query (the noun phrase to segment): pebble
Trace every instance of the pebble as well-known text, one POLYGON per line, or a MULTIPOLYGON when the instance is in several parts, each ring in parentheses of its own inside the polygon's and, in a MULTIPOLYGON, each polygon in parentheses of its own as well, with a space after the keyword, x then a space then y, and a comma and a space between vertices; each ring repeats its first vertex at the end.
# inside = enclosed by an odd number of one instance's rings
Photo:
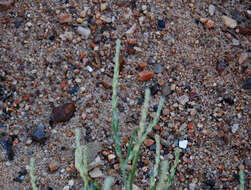
POLYGON ((144 141, 144 145, 147 147, 149 147, 154 144, 154 140, 150 139, 151 138, 146 138, 144 141))
POLYGON ((91 30, 87 27, 78 26, 77 30, 79 34, 83 36, 85 38, 83 39, 88 39, 91 33, 91 30))
POLYGON ((225 25, 230 28, 233 29, 237 27, 237 21, 231 18, 226 16, 222 16, 222 19, 225 25))
POLYGON ((89 72, 93 72, 93 68, 88 65, 86 68, 89 72))
POLYGON ((242 88, 245 89, 251 89, 251 78, 250 78, 243 84, 242 88))
MULTIPOLYGON (((143 190, 134 184, 133 185, 132 190, 143 190)), ((125 187, 123 187, 122 190, 125 190, 125 187)))
POLYGON ((186 148, 188 144, 188 141, 186 140, 181 140, 183 141, 179 141, 179 147, 183 149, 187 149, 186 148))
POLYGON ((212 20, 208 20, 205 24, 205 26, 209 29, 216 27, 215 26, 215 22, 212 20))
POLYGON ((182 105, 184 105, 189 101, 189 97, 185 95, 182 96, 178 98, 178 102, 182 105))
POLYGON ((215 12, 215 6, 211 4, 210 3, 208 10, 210 16, 213 16, 215 12))
POLYGON ((241 53, 239 59, 238 58, 238 63, 241 65, 242 64, 247 60, 249 56, 248 53, 244 52, 245 53, 241 53))
POLYGON ((68 184, 71 188, 74 184, 74 180, 72 178, 71 180, 69 180, 68 184))
POLYGON ((58 168, 58 163, 54 161, 55 162, 52 162, 48 164, 48 168, 51 173, 56 171, 58 168))
POLYGON ((169 96, 171 93, 171 89, 169 84, 167 82, 162 89, 162 95, 165 96, 169 96))
POLYGON ((65 104, 64 104, 60 106, 53 108, 52 112, 50 117, 51 121, 56 122, 62 122, 69 121, 74 115, 75 110, 76 112, 76 107, 74 103, 67 103, 65 104))
POLYGON ((41 142, 40 143, 46 140, 46 136, 45 129, 43 125, 40 125, 32 132, 32 136, 31 134, 33 140, 37 142, 41 142))
POLYGON ((100 8, 101 11, 105 11, 107 8, 107 3, 101 3, 100 8))
POLYGON ((59 22, 62 24, 68 24, 72 23, 72 15, 70 14, 63 14, 59 16, 59 22))
MULTIPOLYGON (((0 134, 0 145, 2 145, 3 148, 6 152, 7 159, 11 161, 14 159, 14 155, 12 139, 11 137, 8 137, 4 135, 2 134, 4 133, 0 134)), ((0 150, 2 150, 1 147, 0 148, 0 150)))
POLYGON ((147 70, 143 71, 139 73, 138 72, 137 79, 138 80, 144 82, 149 80, 153 78, 154 76, 154 72, 152 71, 147 70))
POLYGON ((93 178, 97 178, 105 176, 104 175, 100 169, 98 168, 94 168, 93 170, 89 172, 89 175, 93 178))
POLYGON ((162 72, 162 68, 161 64, 155 64, 154 67, 154 73, 157 74, 162 72))
POLYGON ((240 44, 239 40, 238 40, 234 38, 233 39, 232 41, 234 46, 239 46, 240 44))
POLYGON ((65 32, 65 33, 60 35, 59 37, 64 41, 68 40, 71 41, 72 41, 73 37, 73 32, 65 32))
POLYGON ((236 133, 237 132, 239 128, 239 124, 234 124, 232 127, 232 133, 236 133))
POLYGON ((239 29, 239 33, 243 35, 251 35, 251 28, 249 27, 240 27, 239 29))

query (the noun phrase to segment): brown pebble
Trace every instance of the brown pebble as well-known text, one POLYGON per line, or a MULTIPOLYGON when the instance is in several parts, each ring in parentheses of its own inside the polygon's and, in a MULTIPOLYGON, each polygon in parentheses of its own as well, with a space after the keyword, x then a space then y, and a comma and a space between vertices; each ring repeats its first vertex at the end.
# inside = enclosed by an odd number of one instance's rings
POLYGON ((208 20, 205 24, 205 26, 209 29, 216 27, 215 26, 215 22, 211 20, 208 20))
POLYGON ((58 168, 58 163, 56 162, 53 162, 49 163, 48 167, 50 172, 55 172, 58 168))
POLYGON ((138 72, 137 79, 138 80, 143 82, 151 79, 154 77, 154 72, 152 71, 147 70, 143 71, 139 73, 138 72))
POLYGON ((138 62, 140 63, 136 63, 138 64, 139 68, 144 69, 146 66, 147 68, 147 62, 138 62))
POLYGON ((59 18, 59 22, 62 24, 68 24, 72 23, 72 15, 70 14, 62 14, 64 15, 60 15, 59 18))
POLYGON ((148 147, 149 147, 154 144, 154 140, 153 140, 149 138, 148 138, 144 140, 144 145, 148 147))
POLYGON ((61 106, 53 108, 51 116, 51 121, 56 122, 64 122, 70 120, 74 115, 74 113, 76 110, 75 104, 71 103, 66 103, 61 106))
POLYGON ((248 28, 239 28, 239 33, 243 35, 251 35, 251 28, 246 27, 248 28))

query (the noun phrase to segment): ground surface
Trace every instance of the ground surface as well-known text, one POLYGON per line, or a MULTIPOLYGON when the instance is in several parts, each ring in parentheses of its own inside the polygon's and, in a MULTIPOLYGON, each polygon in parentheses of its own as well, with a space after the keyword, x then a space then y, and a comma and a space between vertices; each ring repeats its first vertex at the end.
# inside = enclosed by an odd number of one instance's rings
MULTIPOLYGON (((150 87, 153 95, 150 103, 149 120, 154 114, 161 94, 166 99, 160 120, 153 132, 161 135, 163 144, 161 152, 162 158, 174 161, 174 149, 183 140, 188 140, 188 146, 182 152, 172 189, 239 189, 238 173, 240 168, 245 170, 246 189, 250 188, 250 169, 251 165, 250 154, 250 93, 241 87, 250 76, 250 31, 245 33, 240 28, 250 27, 250 4, 246 1, 212 1, 208 0, 198 1, 179 0, 173 1, 152 1, 140 0, 132 1, 50 0, 46 1, 30 0, 18 0, 6 10, 0 11, 0 99, 0 128, 1 132, 0 147, 0 189, 13 190, 31 189, 29 175, 25 173, 31 157, 36 159, 35 173, 37 177, 37 183, 40 189, 79 189, 84 185, 74 167, 75 136, 74 131, 75 127, 81 128, 82 144, 89 142, 102 142, 102 149, 99 154, 102 161, 100 168, 104 175, 112 175, 117 179, 113 189, 119 188, 121 183, 120 172, 117 159, 107 155, 115 154, 111 132, 111 98, 112 92, 110 87, 113 73, 115 46, 116 39, 120 38, 122 42, 121 70, 118 90, 122 145, 126 146, 127 139, 132 129, 138 127, 142 97, 145 87, 150 87), (75 115, 68 121, 53 124, 49 122, 52 108, 73 101, 76 106, 75 115), (149 80, 141 82, 137 76, 143 70, 155 71, 154 76, 149 80), (225 25, 222 20, 223 14, 237 21, 237 26, 233 29, 225 25), (46 140, 41 133, 42 142, 38 142, 33 133, 37 126, 45 130, 46 140), (209 14, 209 4, 213 10, 209 14), (50 164, 52 172, 47 168, 50 164), (62 14, 68 14, 63 18, 62 14)), ((142 153, 134 183, 143 189, 148 187, 154 161, 155 145, 150 140, 141 148, 142 153)), ((97 178, 98 182, 102 183, 103 178, 97 178)))

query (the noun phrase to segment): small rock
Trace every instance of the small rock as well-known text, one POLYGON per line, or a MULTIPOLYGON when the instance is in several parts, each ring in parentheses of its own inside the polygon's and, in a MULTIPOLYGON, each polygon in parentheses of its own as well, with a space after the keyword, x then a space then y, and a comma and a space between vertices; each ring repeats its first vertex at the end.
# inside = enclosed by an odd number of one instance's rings
MULTIPOLYGON (((5 133, 1 133, 0 136, 0 145, 2 145, 3 148, 6 152, 7 159, 11 161, 14 159, 14 155, 13 146, 12 148, 13 144, 12 142, 13 140, 9 135, 8 137, 5 133)), ((0 148, 0 150, 2 150, 1 147, 0 148)))
POLYGON ((98 168, 94 168, 90 173, 89 171, 89 175, 93 178, 99 178, 104 176, 104 175, 100 169, 98 168))
POLYGON ((110 162, 117 157, 115 156, 117 155, 111 154, 109 154, 108 157, 108 161, 110 162))
POLYGON ((210 3, 208 10, 210 16, 213 16, 215 12, 215 6, 211 4, 210 3))
POLYGON ((65 33, 60 35, 59 37, 64 41, 68 40, 71 41, 72 41, 73 37, 73 33, 71 32, 65 32, 65 33))
POLYGON ((152 71, 146 70, 144 71, 143 71, 139 73, 138 72, 137 79, 137 80, 142 81, 142 82, 147 81, 153 78, 154 76, 154 72, 152 71))
POLYGON ((232 133, 236 133, 237 132, 239 128, 239 124, 234 124, 232 127, 232 133))
POLYGON ((165 21, 161 19, 159 20, 158 21, 158 30, 163 30, 161 29, 165 28, 165 21))
POLYGON ((237 24, 237 21, 231 18, 226 16, 222 16, 222 19, 225 25, 230 28, 232 29, 236 28, 237 24))
POLYGON ((190 184, 189 185, 189 190, 195 190, 196 184, 192 183, 190 184))
POLYGON ((55 162, 52 162, 48 164, 48 168, 50 172, 55 172, 58 168, 58 163, 54 161, 55 162))
POLYGON ((52 113, 50 118, 52 122, 62 122, 69 121, 74 115, 75 110, 76 112, 76 108, 74 103, 68 103, 64 104, 58 107, 53 108, 52 113))
POLYGON ((72 23, 72 15, 70 14, 63 14, 59 16, 59 22, 62 24, 68 24, 72 23))
POLYGON ((158 83, 156 83, 150 87, 150 91, 152 96, 156 95, 159 89, 159 87, 158 83))
POLYGON ((222 73, 228 65, 226 62, 220 61, 222 62, 218 62, 216 68, 216 70, 220 73, 222 73))
POLYGON ((216 27, 215 26, 215 22, 212 20, 208 20, 205 24, 205 26, 209 29, 216 27))
POLYGON ((138 62, 137 64, 139 68, 144 69, 146 66, 147 68, 147 62, 138 62))
POLYGON ((189 97, 185 95, 182 96, 178 98, 178 102, 182 105, 184 105, 189 101, 189 97))
POLYGON ((249 27, 241 28, 243 27, 239 28, 239 33, 243 35, 251 35, 251 28, 249 27))
POLYGON ((72 179, 73 180, 69 180, 68 184, 71 188, 74 184, 74 180, 72 179))
POLYGON ((249 57, 248 53, 244 52, 243 54, 242 52, 239 58, 238 62, 240 65, 244 63, 248 58, 249 57))
POLYGON ((105 11, 107 7, 107 3, 101 3, 100 7, 101 11, 105 11))
POLYGON ((251 78, 249 78, 244 84, 242 87, 244 89, 251 89, 251 78))
POLYGON ((91 30, 90 29, 86 27, 78 26, 78 29, 77 30, 80 35, 81 35, 86 39, 88 39, 91 33, 91 30))
POLYGON ((155 64, 154 67, 154 73, 157 74, 162 72, 162 68, 161 64, 155 64))
POLYGON ((149 147, 154 144, 154 140, 150 139, 151 138, 146 138, 144 141, 144 145, 147 147, 149 147))
POLYGON ((100 18, 101 20, 107 23, 111 23, 112 22, 112 18, 104 15, 103 14, 100 18))
POLYGON ((32 135, 31 135, 33 140, 40 143, 46 140, 46 138, 45 129, 43 125, 39 125, 32 133, 32 135))
POLYGON ((240 44, 239 40, 238 40, 234 38, 233 39, 232 41, 234 46, 239 46, 240 44))
POLYGON ((248 165, 248 168, 251 168, 251 159, 250 158, 246 158, 244 161, 244 163, 247 167, 248 165))
POLYGON ((187 149, 186 148, 188 144, 188 141, 186 140, 181 140, 183 141, 179 141, 179 147, 183 149, 187 149))
POLYGON ((171 93, 171 89, 170 85, 166 83, 162 90, 162 95, 165 96, 165 97, 170 95, 171 93))
MULTIPOLYGON (((87 145, 81 146, 82 148, 81 152, 83 155, 83 148, 86 146, 87 148, 87 159, 88 169, 90 169, 90 167, 93 167, 97 165, 92 163, 94 161, 96 161, 99 165, 98 161, 95 160, 97 159, 95 159, 98 153, 99 151, 100 153, 101 148, 102 148, 100 143, 98 142, 91 142, 93 143, 88 143, 87 145)), ((79 171, 79 167, 80 167, 78 163, 79 163, 77 155, 77 152, 75 152, 75 166, 78 171, 79 171)))

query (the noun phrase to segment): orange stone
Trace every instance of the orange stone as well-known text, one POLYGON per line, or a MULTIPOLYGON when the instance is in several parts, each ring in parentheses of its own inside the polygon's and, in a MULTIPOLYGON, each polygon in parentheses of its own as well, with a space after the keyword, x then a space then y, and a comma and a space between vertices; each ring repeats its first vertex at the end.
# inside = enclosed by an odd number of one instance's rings
POLYGON ((58 165, 57 162, 53 162, 49 164, 48 167, 50 172, 53 172, 57 170, 58 169, 58 165))
POLYGON ((143 68, 147 67, 148 63, 147 65, 147 62, 138 62, 138 66, 142 69, 145 69, 143 68))
POLYGON ((68 82, 63 81, 63 83, 62 81, 60 85, 63 90, 66 86, 68 84, 66 83, 68 82))
POLYGON ((205 24, 205 26, 209 29, 216 27, 215 26, 215 22, 211 20, 208 20, 205 24))
POLYGON ((67 24, 72 23, 72 15, 70 14, 64 14, 59 16, 59 21, 61 24, 65 24, 66 23, 67 24))
POLYGON ((154 72, 152 71, 147 70, 143 71, 139 73, 138 72, 137 79, 138 80, 143 82, 151 79, 154 77, 154 72))
POLYGON ((154 140, 153 140, 149 138, 148 138, 144 140, 144 145, 147 147, 149 147, 154 144, 154 140))

